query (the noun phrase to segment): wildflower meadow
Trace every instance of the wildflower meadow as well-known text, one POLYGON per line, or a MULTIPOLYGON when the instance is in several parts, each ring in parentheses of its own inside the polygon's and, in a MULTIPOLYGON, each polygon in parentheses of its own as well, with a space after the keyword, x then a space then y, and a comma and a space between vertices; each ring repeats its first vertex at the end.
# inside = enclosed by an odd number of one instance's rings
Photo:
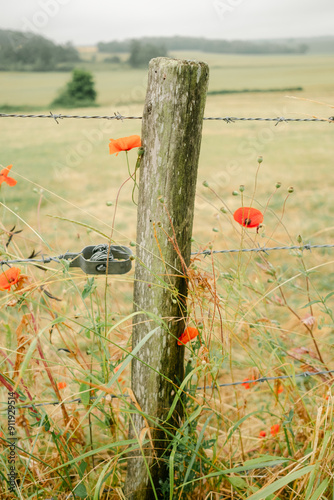
MULTIPOLYGON (((247 149, 241 123, 205 123, 203 131, 189 263, 181 259, 178 233, 173 232, 177 219, 162 187, 158 205, 172 228, 168 233, 161 220, 149 221, 157 251, 155 257, 162 261, 163 246, 173 248, 183 265, 172 269, 164 261, 165 271, 140 285, 149 298, 162 291, 179 315, 159 318, 159 309, 150 313, 151 333, 162 326, 184 362, 183 378, 174 380, 165 419, 154 419, 144 411, 133 388, 133 364, 150 345, 148 335, 132 343, 133 323, 139 315, 133 294, 135 268, 141 264, 135 226, 142 182, 160 183, 159 176, 146 181, 143 164, 149 152, 144 148, 139 120, 114 120, 111 133, 101 133, 86 161, 73 170, 59 167, 56 177, 47 180, 49 164, 43 133, 54 134, 54 152, 59 149, 60 135, 73 142, 77 132, 64 122, 42 124, 35 119, 30 127, 36 127, 25 145, 27 151, 36 140, 41 168, 31 178, 16 136, 9 161, 2 160, 0 179, 1 198, 0 353, 1 420, 0 425, 0 498, 41 499, 78 498, 96 500, 136 498, 168 499, 333 500, 333 391, 334 293, 332 283, 333 272, 331 178, 318 180, 324 161, 329 161, 333 123, 272 123, 258 139, 258 123, 246 124, 255 146, 246 156, 236 148, 228 149, 234 141, 247 149), (125 485, 130 461, 143 460, 150 496, 134 496, 125 485), (156 483, 146 449, 165 472, 156 483), (308 148, 316 127, 322 127, 325 142, 308 148), (171 280, 176 274, 186 282, 186 293, 176 292, 171 280), (298 152, 291 160, 294 133, 298 152), (34 197, 33 209, 26 207, 27 197, 34 197), (170 333, 177 322, 180 336, 170 333), (308 156, 307 169, 298 157, 308 156), (139 434, 134 423, 144 421, 139 434), (87 261, 94 273, 85 274, 87 261), (82 248, 91 248, 88 258, 82 248), (157 429, 163 437, 155 439, 157 429)), ((331 105, 304 101, 296 104, 307 116, 330 117, 331 105)), ((205 116, 218 115, 213 95, 205 110, 205 116)), ((145 395, 150 399, 161 398, 160 388, 145 395)), ((162 351, 162 359, 171 364, 168 348, 162 351)), ((129 116, 141 113, 136 103, 129 116)), ((151 386, 145 380, 141 391, 149 391, 151 386)), ((179 190, 178 177, 171 181, 179 190)), ((156 143, 151 156, 162 146, 156 143)), ((9 123, 11 137, 16 132, 9 123)), ((156 374, 159 369, 146 367, 156 374)))

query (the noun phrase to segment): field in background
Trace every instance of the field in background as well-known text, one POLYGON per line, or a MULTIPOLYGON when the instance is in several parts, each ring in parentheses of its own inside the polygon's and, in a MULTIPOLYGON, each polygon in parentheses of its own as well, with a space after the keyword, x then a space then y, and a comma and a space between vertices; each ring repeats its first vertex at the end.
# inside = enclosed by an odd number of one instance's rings
MULTIPOLYGON (((257 236, 254 229, 246 232, 251 236, 243 242, 245 246, 295 244, 300 234, 305 242, 332 243, 334 210, 332 165, 334 124, 320 123, 229 122, 204 122, 194 224, 194 249, 207 247, 210 242, 217 249, 240 247, 241 230, 230 214, 220 211, 223 206, 232 212, 241 205, 241 197, 231 194, 244 184, 243 202, 246 206, 253 197, 258 155, 264 156, 257 178, 254 206, 266 211, 264 227, 257 236), (283 208, 290 186, 295 187, 285 204, 282 222, 283 208), (283 186, 275 191, 278 180, 283 186)), ((3 184, 1 191, 2 202, 19 215, 20 220, 2 205, 2 224, 8 231, 14 224, 25 231, 13 238, 23 255, 28 256, 34 248, 47 255, 81 250, 85 245, 105 242, 102 236, 77 224, 47 216, 61 217, 86 224, 109 235, 112 227, 116 197, 121 184, 128 177, 125 155, 109 156, 108 139, 141 133, 141 121, 65 120, 0 118, 1 136, 1 165, 13 164, 12 176, 19 180, 15 189, 3 184), (42 235, 50 247, 43 245, 28 224, 42 235)), ((283 366, 281 347, 313 346, 303 326, 282 304, 282 298, 274 291, 266 302, 264 295, 272 285, 261 260, 252 254, 216 256, 215 269, 221 274, 217 287, 226 313, 224 317, 225 344, 221 343, 218 327, 210 332, 213 336, 210 358, 211 375, 223 367, 225 371, 218 378, 219 383, 229 381, 232 364, 234 381, 250 376, 255 365, 265 372, 273 366, 283 366), (222 352, 228 353, 233 343, 233 358, 221 361, 222 352), (268 344, 272 350, 262 355, 262 349, 268 344)), ((243 57, 193 53, 174 53, 178 57, 205 60, 210 64, 210 90, 303 87, 304 91, 294 94, 298 99, 287 98, 286 93, 221 95, 207 97, 205 116, 325 117, 333 116, 334 90, 333 56, 256 56, 243 57), (323 101, 323 105, 308 100, 323 101)), ((221 391, 222 400, 211 398, 210 402, 226 419, 222 428, 212 419, 210 430, 221 447, 219 452, 233 460, 244 460, 244 452, 239 447, 242 438, 246 452, 281 454, 277 442, 264 449, 258 438, 262 417, 251 417, 243 426, 239 441, 238 431, 224 448, 222 439, 237 420, 247 413, 258 410, 261 405, 283 418, 298 400, 294 423, 301 433, 305 429, 305 443, 311 445, 316 407, 327 387, 318 379, 320 388, 311 401, 309 382, 300 381, 300 394, 287 384, 279 402, 264 384, 252 391, 235 392, 231 389, 221 391), (301 400, 313 410, 309 422, 300 415, 301 400)), ((94 115, 112 115, 116 111, 129 116, 141 116, 146 89, 146 70, 119 69, 107 71, 102 61, 101 70, 94 73, 100 107, 70 110, 52 109, 54 113, 94 115)), ((65 73, 0 73, 1 104, 30 106, 49 114, 49 104, 57 91, 70 77, 65 73)), ((302 309, 309 301, 300 260, 290 253, 272 252, 268 258, 283 280, 302 273, 285 288, 289 302, 303 317, 309 313, 309 308, 302 309)), ((127 245, 135 239, 136 207, 131 200, 132 185, 129 181, 121 190, 113 236, 117 243, 127 245)), ((304 252, 306 268, 321 266, 318 273, 312 273, 312 297, 332 291, 333 251, 304 252)), ((132 311, 132 274, 124 277, 111 277, 108 298, 116 318, 132 311)), ((74 284, 62 282, 61 270, 54 283, 50 279, 50 291, 64 299, 61 303, 51 303, 60 314, 73 316, 76 290, 74 284)), ((72 398, 74 391, 64 366, 75 366, 53 357, 53 348, 64 346, 56 331, 52 334, 54 346, 47 346, 46 354, 54 363, 55 378, 69 382, 64 395, 72 398)), ((331 355, 332 328, 330 324, 316 331, 318 343, 328 361, 331 355)), ((77 342, 84 357, 89 340, 75 330, 66 340, 73 346, 77 342)), ((102 427, 93 440, 96 447, 109 441, 107 431, 102 427)), ((209 282, 212 278, 211 260, 206 257, 200 266, 209 282)), ((88 278, 80 272, 74 274, 75 285, 82 290, 88 278)), ((86 322, 86 311, 81 303, 76 311, 79 322, 86 322)), ((205 300, 206 322, 210 324, 212 308, 206 296, 205 300)), ((55 399, 47 381, 41 398, 55 399)), ((313 312, 318 321, 329 322, 318 308, 314 306, 313 312)), ((30 273, 42 280, 47 276, 41 271, 29 268, 30 273)), ((135 166, 136 150, 129 152, 130 164, 135 166)), ((126 346, 131 329, 128 321, 127 334, 122 340, 126 346)), ((295 362, 284 358, 288 371, 295 362)), ((102 292, 106 280, 97 278, 102 292)), ((88 61, 84 66, 92 70, 97 67, 88 61)), ((200 359, 206 360, 204 351, 198 355, 200 359)), ((4 312, 9 322, 11 310, 4 312)), ((1 305, 8 299, 2 293, 1 305)), ((40 386, 34 380, 32 385, 37 390, 40 386)), ((12 340, 7 332, 6 345, 12 340)), ((12 243, 8 250, 16 251, 12 243)), ((61 423, 60 413, 54 413, 61 423)))
MULTIPOLYGON (((332 125, 325 123, 293 123, 239 122, 232 124, 221 122, 204 122, 198 189, 199 197, 204 195, 203 179, 214 185, 232 210, 240 203, 230 195, 241 183, 246 185, 246 196, 253 184, 257 155, 263 155, 257 198, 264 205, 277 180, 283 182, 282 188, 272 202, 276 208, 281 205, 287 187, 293 185, 296 191, 290 201, 288 226, 292 235, 302 232, 306 239, 313 233, 330 226, 334 206, 331 195, 332 125)), ((109 139, 136 133, 140 135, 141 121, 63 120, 57 125, 53 120, 3 119, 1 121, 1 165, 14 164, 14 171, 66 199, 95 216, 110 222, 114 208, 105 206, 107 201, 114 201, 120 184, 126 174, 125 157, 109 156, 108 145, 109 139)), ((308 56, 272 57, 241 57, 183 53, 174 55, 207 60, 210 65, 210 90, 253 88, 281 88, 302 86, 305 91, 294 94, 299 98, 324 101, 328 106, 302 100, 288 99, 285 93, 221 95, 208 97, 205 116, 240 116, 329 117, 333 112, 330 106, 334 101, 334 76, 331 70, 333 57, 308 56)), ((100 108, 72 110, 74 114, 112 114, 117 110, 125 115, 141 116, 146 87, 146 70, 110 71, 95 72, 100 108)), ((49 112, 48 104, 53 98, 58 88, 68 80, 69 74, 0 73, 2 102, 11 105, 37 106, 49 112)), ((38 198, 29 182, 21 181, 15 190, 6 190, 5 195, 10 206, 17 205, 17 209, 34 220, 38 198)), ((135 237, 135 207, 130 201, 129 194, 131 187, 126 186, 122 192, 117 220, 124 242, 135 237)), ((220 246, 228 233, 225 229, 216 235, 210 234, 206 221, 214 228, 217 224, 213 209, 199 198, 194 231, 206 241, 214 236, 220 246)), ((89 215, 81 215, 73 206, 46 192, 41 213, 66 213, 69 217, 90 220, 89 215)), ((47 222, 44 230, 52 229, 50 236, 57 247, 56 232, 69 233, 62 222, 47 222)), ((52 109, 53 113, 60 112, 71 114, 71 110, 52 109)), ((133 151, 130 155, 134 164, 136 155, 133 151)))

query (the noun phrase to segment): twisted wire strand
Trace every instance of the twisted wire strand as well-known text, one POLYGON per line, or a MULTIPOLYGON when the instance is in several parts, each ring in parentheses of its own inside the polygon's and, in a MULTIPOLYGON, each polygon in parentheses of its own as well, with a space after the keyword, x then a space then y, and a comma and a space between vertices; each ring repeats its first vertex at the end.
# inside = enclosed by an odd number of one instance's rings
MULTIPOLYGON (((271 381, 289 379, 298 378, 303 377, 304 378, 328 374, 334 373, 334 370, 325 370, 321 371, 313 372, 307 371, 294 375, 285 375, 273 377, 261 377, 257 379, 253 380, 245 380, 236 382, 219 384, 215 384, 208 386, 197 387, 195 391, 203 390, 216 389, 220 387, 228 387, 242 385, 249 383, 253 384, 266 382, 271 381)), ((77 398, 67 401, 56 401, 41 403, 32 403, 24 405, 18 405, 18 407, 23 408, 39 407, 43 406, 65 404, 77 403, 81 403, 81 398, 77 398)), ((129 397, 126 395, 112 395, 108 395, 111 399, 123 397, 129 397)), ((96 399, 95 397, 90 399, 96 399)), ((8 404, 4 402, 3 404, 8 404)))
MULTIPOLYGON (((142 116, 124 116, 117 112, 112 115, 71 115, 55 114, 50 111, 50 114, 27 114, 5 113, 0 113, 0 118, 41 118, 54 119, 58 125, 58 120, 65 119, 94 119, 117 120, 138 120, 142 119, 142 116)), ((237 121, 267 121, 276 122, 275 126, 283 122, 334 122, 334 116, 327 118, 296 118, 274 117, 204 117, 203 120, 210 121, 223 121, 226 123, 233 123, 237 121)))
POLYGON ((201 252, 192 252, 191 255, 203 255, 207 256, 212 254, 229 253, 257 252, 256 253, 262 252, 267 253, 271 251, 280 250, 307 250, 311 251, 312 248, 333 248, 334 244, 320 244, 322 245, 317 244, 313 245, 314 244, 306 244, 302 245, 283 246, 269 247, 263 247, 259 246, 254 248, 230 249, 218 250, 205 250, 201 252))

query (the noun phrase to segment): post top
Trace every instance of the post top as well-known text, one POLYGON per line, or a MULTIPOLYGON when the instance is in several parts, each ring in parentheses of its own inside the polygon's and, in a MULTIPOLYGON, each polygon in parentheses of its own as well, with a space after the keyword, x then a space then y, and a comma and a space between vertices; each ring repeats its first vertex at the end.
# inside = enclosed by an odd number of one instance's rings
POLYGON ((208 68, 208 64, 205 62, 196 60, 186 59, 179 59, 168 57, 158 57, 150 60, 149 65, 150 66, 166 66, 175 67, 184 65, 187 66, 196 66, 200 65, 200 66, 208 68))

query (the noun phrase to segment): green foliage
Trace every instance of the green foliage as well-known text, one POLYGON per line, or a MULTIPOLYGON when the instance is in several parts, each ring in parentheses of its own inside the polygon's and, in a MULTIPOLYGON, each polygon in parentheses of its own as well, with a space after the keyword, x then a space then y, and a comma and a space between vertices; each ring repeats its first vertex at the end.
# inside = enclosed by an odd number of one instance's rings
POLYGON ((144 67, 148 65, 149 61, 153 58, 158 57, 166 57, 167 53, 166 49, 164 45, 158 45, 149 43, 143 44, 138 41, 133 40, 131 44, 131 53, 129 58, 128 63, 134 68, 144 67))
POLYGON ((298 40, 260 41, 236 40, 238 41, 216 40, 211 40, 203 38, 174 36, 176 37, 144 37, 140 39, 119 41, 103 42, 98 43, 98 48, 100 52, 117 52, 122 53, 132 51, 134 43, 144 46, 148 46, 163 47, 167 50, 199 50, 204 52, 219 53, 252 54, 281 54, 298 53, 303 54, 308 51, 308 45, 298 40))
POLYGON ((121 60, 119 56, 111 56, 113 57, 108 57, 104 59, 104 62, 108 63, 117 64, 121 63, 121 60))
POLYGON ((90 72, 80 69, 75 69, 72 73, 72 78, 60 92, 57 98, 52 102, 51 106, 80 107, 95 105, 96 95, 95 85, 93 76, 90 72))
POLYGON ((30 33, 23 33, 15 31, 4 30, 0 30, 0 70, 37 71, 50 71, 57 70, 59 65, 62 67, 69 67, 71 63, 80 61, 79 55, 76 49, 70 44, 62 45, 58 45, 47 39, 41 36, 30 33))

